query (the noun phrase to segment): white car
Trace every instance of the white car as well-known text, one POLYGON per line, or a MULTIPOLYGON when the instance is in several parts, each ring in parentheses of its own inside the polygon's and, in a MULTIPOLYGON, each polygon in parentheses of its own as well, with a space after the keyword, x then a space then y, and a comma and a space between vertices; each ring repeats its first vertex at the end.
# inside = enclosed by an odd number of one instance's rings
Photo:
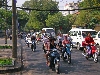
POLYGON ((95 43, 99 45, 100 47, 100 31, 99 31, 94 38, 95 43))
POLYGON ((97 48, 99 49, 99 57, 100 55, 100 31, 98 32, 97 32, 96 36, 93 38, 96 44, 97 44, 97 48))

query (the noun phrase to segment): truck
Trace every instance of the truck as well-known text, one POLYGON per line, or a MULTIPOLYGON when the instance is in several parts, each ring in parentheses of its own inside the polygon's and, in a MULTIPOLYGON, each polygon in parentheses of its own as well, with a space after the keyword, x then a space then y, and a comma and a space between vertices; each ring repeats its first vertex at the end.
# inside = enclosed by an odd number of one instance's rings
POLYGON ((48 36, 52 35, 50 36, 56 37, 55 31, 54 28, 42 28, 42 33, 46 33, 48 36))
POLYGON ((73 40, 72 39, 73 46, 77 48, 77 50, 83 50, 84 46, 83 48, 82 43, 84 41, 86 36, 87 36, 88 33, 90 33, 93 38, 95 37, 97 33, 96 30, 90 29, 85 29, 76 28, 72 29, 69 31, 70 35, 73 40))

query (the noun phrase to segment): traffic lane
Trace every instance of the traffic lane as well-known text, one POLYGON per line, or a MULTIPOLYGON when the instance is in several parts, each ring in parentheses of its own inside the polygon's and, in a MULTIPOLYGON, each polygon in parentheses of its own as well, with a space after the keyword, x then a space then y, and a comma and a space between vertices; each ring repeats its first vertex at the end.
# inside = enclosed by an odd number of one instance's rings
MULTIPOLYGON (((61 58, 60 67, 60 73, 61 71, 60 75, 66 75, 64 74, 73 75, 85 75, 83 74, 87 75, 89 74, 93 75, 97 75, 95 74, 99 75, 100 73, 100 69, 99 64, 100 66, 100 62, 96 63, 93 62, 93 59, 87 60, 85 58, 81 53, 83 52, 77 50, 73 50, 72 53, 72 62, 71 64, 67 64, 67 62, 62 61, 62 60, 61 58)), ((30 48, 26 47, 25 50, 25 51, 27 58, 25 58, 26 60, 24 62, 26 61, 25 65, 26 65, 24 69, 25 74, 31 73, 29 74, 32 75, 33 75, 34 72, 34 75, 41 75, 39 74, 44 75, 55 75, 56 73, 50 69, 48 69, 50 68, 46 65, 45 60, 46 62, 43 51, 42 50, 42 43, 41 43, 37 46, 37 50, 36 52, 32 52, 30 48)), ((99 58, 100 60, 100 57, 99 58)))
MULTIPOLYGON (((100 72, 100 66, 99 68, 100 62, 96 63, 94 62, 92 58, 88 60, 86 60, 84 56, 81 54, 82 52, 78 50, 73 50, 72 55, 72 63, 70 65, 66 65, 66 66, 68 69, 68 74, 70 75, 74 75, 72 74, 77 75, 83 75, 86 74, 84 75, 92 74, 90 75, 95 75, 98 74, 96 75, 100 74, 99 70, 100 72)), ((99 59, 100 61, 100 56, 99 59)), ((64 65, 66 64, 61 64, 64 65)))

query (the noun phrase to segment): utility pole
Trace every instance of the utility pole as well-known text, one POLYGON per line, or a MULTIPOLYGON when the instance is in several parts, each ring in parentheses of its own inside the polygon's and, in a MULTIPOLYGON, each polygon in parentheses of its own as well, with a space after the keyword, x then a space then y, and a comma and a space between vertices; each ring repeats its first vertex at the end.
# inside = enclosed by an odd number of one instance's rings
POLYGON ((17 19, 16 14, 16 0, 12 0, 12 58, 17 58, 17 39, 16 26, 16 17, 17 19))
POLYGON ((3 1, 1 0, 0 1, 0 9, 2 6, 3 1))
POLYGON ((5 8, 6 12, 5 21, 5 44, 7 44, 7 0, 5 0, 5 8))

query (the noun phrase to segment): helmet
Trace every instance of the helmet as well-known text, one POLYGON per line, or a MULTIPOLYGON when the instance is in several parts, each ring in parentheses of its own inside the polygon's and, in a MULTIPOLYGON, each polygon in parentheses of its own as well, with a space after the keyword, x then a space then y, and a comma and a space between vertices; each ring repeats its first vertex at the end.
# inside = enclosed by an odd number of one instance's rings
POLYGON ((27 34, 27 37, 31 36, 29 35, 31 34, 27 34))

